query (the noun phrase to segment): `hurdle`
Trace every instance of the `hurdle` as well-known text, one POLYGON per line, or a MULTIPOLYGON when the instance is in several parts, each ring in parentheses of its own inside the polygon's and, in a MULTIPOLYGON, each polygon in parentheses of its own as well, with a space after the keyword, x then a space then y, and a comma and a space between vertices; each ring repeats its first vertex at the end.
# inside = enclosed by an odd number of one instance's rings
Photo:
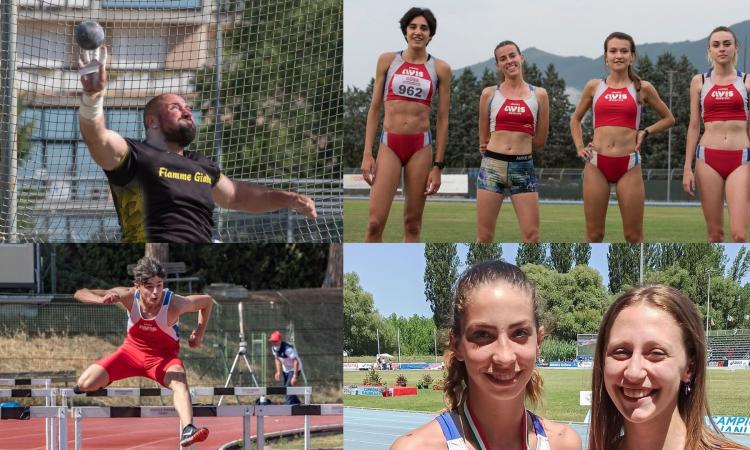
MULTIPOLYGON (((306 405, 243 405, 221 406, 193 406, 194 417, 243 417, 243 450, 250 450, 250 417, 257 416, 256 438, 257 450, 263 450, 265 441, 263 433, 264 425, 264 417, 269 416, 312 416, 343 415, 343 404, 308 404, 306 405)), ((98 418, 125 418, 138 417, 142 418, 165 417, 177 417, 176 411, 173 407, 151 406, 114 406, 110 407, 72 407, 72 417, 74 421, 75 450, 81 450, 83 435, 83 419, 87 417, 98 418)), ((305 443, 305 450, 309 450, 309 444, 305 443)))
MULTIPOLYGON (((270 405, 274 406, 308 406, 312 392, 312 387, 306 386, 304 387, 189 387, 190 396, 222 396, 226 395, 245 396, 290 395, 304 395, 305 405, 270 405)), ((77 394, 71 389, 60 389, 63 406, 72 405, 73 398, 78 397, 143 397, 172 396, 172 390, 165 388, 106 388, 98 390, 77 394)), ((304 415, 304 448, 309 450, 310 440, 310 415, 322 415, 320 414, 292 414, 290 409, 290 413, 281 415, 304 415)), ((259 449, 264 440, 262 432, 263 420, 261 416, 258 420, 258 434, 259 449)), ((77 431, 81 419, 86 416, 76 417, 76 408, 73 407, 74 427, 77 431)), ((249 417, 243 421, 243 436, 249 436, 249 417)), ((172 407, 142 407, 108 407, 112 408, 166 408, 174 411, 172 407)), ((113 414, 127 414, 126 410, 115 409, 113 414)), ((193 413, 194 417, 200 417, 196 411, 199 407, 193 406, 193 413)), ((147 409, 146 414, 155 414, 155 410, 147 409)), ((172 417, 172 415, 162 416, 155 415, 147 417, 172 417)), ((226 410, 239 415, 239 410, 226 410)), ((224 408, 220 406, 212 406, 211 408, 224 408)), ((141 416, 122 416, 126 417, 143 417, 141 416)), ((105 416, 88 416, 92 417, 107 417, 105 416)))
MULTIPOLYGON (((53 408, 56 404, 57 390, 51 387, 51 379, 47 378, 0 378, 0 386, 28 386, 43 385, 44 389, 25 388, 15 389, 0 388, 0 398, 4 397, 11 398, 45 397, 45 406, 53 408)), ((45 448, 49 450, 56 450, 56 443, 54 438, 56 434, 55 428, 60 425, 59 415, 54 415, 48 416, 36 416, 45 418, 45 448)), ((50 409, 51 414, 55 411, 50 409)), ((59 447, 62 448, 62 443, 59 447)))
POLYGON ((33 418, 45 418, 45 422, 55 423, 55 418, 57 421, 57 442, 55 441, 54 436, 46 435, 46 439, 45 448, 49 450, 67 450, 67 409, 63 406, 31 406, 27 407, 20 407, 0 408, 0 419, 5 420, 25 420, 33 418))

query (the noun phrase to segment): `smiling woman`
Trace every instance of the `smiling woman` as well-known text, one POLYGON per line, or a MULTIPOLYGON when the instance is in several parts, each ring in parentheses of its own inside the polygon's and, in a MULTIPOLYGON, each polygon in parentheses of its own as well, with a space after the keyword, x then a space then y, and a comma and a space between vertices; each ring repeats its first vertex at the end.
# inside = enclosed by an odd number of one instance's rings
POLYGON ((610 307, 603 318, 598 336, 593 368, 591 425, 589 435, 589 450, 617 449, 672 448, 704 450, 720 448, 725 449, 746 449, 747 447, 731 442, 704 424, 704 417, 710 416, 706 395, 706 343, 699 313, 693 302, 680 291, 668 286, 656 285, 631 289, 618 298, 610 307))
POLYGON ((540 310, 535 288, 518 267, 501 261, 488 261, 471 267, 458 280, 454 294, 453 307, 453 323, 450 330, 450 347, 445 356, 448 373, 444 391, 447 410, 433 421, 399 438, 391 448, 395 450, 414 449, 468 449, 517 448, 542 450, 581 449, 580 438, 570 427, 541 418, 525 408, 525 399, 534 405, 542 398, 542 379, 534 367, 543 337, 544 330, 540 323, 540 310))

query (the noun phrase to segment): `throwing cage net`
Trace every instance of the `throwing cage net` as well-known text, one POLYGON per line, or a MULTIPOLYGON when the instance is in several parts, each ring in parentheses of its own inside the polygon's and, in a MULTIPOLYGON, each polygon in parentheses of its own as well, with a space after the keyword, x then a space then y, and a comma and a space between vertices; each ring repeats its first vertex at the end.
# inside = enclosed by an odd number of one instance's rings
POLYGON ((107 127, 128 138, 145 139, 142 121, 143 108, 149 99, 164 92, 182 95, 193 109, 199 133, 191 148, 214 160, 228 177, 279 189, 291 190, 311 196, 317 202, 318 220, 309 220, 289 209, 258 215, 216 208, 214 238, 228 242, 263 241, 288 242, 340 242, 342 238, 341 169, 342 127, 342 0, 274 0, 3 0, 0 37, 0 242, 119 241, 120 230, 106 176, 91 158, 78 129, 78 106, 82 89, 78 73, 79 48, 74 41, 74 27, 83 20, 95 20, 104 28, 109 56, 105 115, 107 127))

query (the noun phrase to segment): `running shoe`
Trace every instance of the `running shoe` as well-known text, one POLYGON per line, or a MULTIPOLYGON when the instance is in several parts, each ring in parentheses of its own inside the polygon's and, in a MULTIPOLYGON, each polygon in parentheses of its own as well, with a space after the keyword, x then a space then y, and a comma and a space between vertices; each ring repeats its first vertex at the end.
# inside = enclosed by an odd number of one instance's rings
POLYGON ((205 441, 209 435, 209 431, 206 427, 197 428, 191 424, 189 424, 183 428, 180 444, 183 447, 187 447, 195 443, 205 441))

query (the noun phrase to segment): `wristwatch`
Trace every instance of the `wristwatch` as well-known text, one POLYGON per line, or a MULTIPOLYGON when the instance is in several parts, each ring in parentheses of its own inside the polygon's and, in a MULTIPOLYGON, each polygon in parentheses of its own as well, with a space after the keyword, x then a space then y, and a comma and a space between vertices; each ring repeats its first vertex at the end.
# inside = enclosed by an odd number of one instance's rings
POLYGON ((640 130, 644 132, 644 136, 643 138, 644 140, 649 136, 650 132, 645 128, 644 129, 640 130))
POLYGON ((439 170, 443 170, 445 166, 445 165, 444 161, 435 161, 433 164, 433 166, 438 168, 439 170))

